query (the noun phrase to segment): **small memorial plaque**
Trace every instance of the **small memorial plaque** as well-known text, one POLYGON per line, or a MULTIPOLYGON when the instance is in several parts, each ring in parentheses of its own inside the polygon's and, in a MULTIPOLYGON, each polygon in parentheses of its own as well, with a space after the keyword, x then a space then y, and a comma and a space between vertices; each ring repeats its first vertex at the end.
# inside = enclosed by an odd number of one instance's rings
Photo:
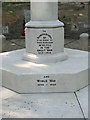
POLYGON ((53 52, 52 48, 53 42, 52 36, 45 31, 43 31, 43 33, 38 36, 37 39, 38 48, 37 51, 38 54, 52 54, 52 50, 53 52))

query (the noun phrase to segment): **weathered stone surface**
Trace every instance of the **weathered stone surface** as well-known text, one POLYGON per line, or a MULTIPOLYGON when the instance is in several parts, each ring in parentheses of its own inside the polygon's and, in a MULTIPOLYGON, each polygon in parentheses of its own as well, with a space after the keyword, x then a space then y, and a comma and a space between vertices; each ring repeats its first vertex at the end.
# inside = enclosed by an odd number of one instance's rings
POLYGON ((36 94, 18 94, 0 86, 0 94, 4 95, 3 96, 3 107, 0 106, 0 115, 1 113, 4 119, 5 118, 22 118, 20 117, 27 118, 61 118, 87 118, 87 115, 89 115, 88 110, 88 86, 82 89, 76 93, 58 93, 36 94), (25 114, 22 113, 24 112, 25 114), (1 112, 2 110, 2 113, 1 112))
MULTIPOLYGON (((10 90, 4 89, 7 94, 8 94, 8 98, 7 99, 3 99, 3 108, 2 114, 3 118, 82 118, 84 117, 81 110, 77 100, 74 93, 58 93, 38 94, 16 94, 11 91, 12 92, 8 91, 10 90), (10 93, 10 97, 9 95, 10 93)), ((4 94, 3 90, 2 93, 4 94)))

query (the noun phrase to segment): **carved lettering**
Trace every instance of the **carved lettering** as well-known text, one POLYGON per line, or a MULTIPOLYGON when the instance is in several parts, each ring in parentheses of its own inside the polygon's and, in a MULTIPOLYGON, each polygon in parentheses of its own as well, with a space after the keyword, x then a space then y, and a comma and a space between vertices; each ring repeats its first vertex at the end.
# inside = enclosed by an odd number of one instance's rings
POLYGON ((46 86, 51 87, 56 87, 56 80, 54 79, 50 79, 52 78, 48 75, 45 75, 45 77, 44 75, 42 79, 38 79, 37 82, 38 87, 46 86))
POLYGON ((50 34, 49 36, 48 32, 47 34, 45 30, 43 30, 43 33, 38 36, 37 39, 38 48, 37 51, 38 54, 52 54, 52 53, 53 49, 52 51, 53 40, 51 36, 50 34))

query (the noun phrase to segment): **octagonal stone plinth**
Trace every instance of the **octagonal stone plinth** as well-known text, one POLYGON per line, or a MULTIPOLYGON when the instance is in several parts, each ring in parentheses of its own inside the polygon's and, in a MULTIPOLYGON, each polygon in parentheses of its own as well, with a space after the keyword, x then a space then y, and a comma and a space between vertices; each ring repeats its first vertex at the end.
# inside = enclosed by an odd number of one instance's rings
POLYGON ((18 50, 10 52, 2 53, 0 55, 0 63, 2 59, 3 61, 2 67, 1 65, 0 68, 0 73, 2 70, 2 82, 3 86, 19 93, 32 93, 51 92, 73 92, 78 90, 88 85, 88 52, 78 50, 70 49, 65 49, 65 51, 68 55, 69 58, 65 61, 55 63, 41 64, 32 63, 27 61, 23 61, 22 58, 22 56, 25 51, 25 49, 21 49, 23 50, 18 50))

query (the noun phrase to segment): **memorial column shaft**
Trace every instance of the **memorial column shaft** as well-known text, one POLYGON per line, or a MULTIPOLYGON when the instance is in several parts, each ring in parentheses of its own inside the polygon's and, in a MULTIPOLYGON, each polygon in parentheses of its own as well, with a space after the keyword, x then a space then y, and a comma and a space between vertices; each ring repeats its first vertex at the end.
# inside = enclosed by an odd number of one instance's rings
POLYGON ((68 57, 67 56, 64 52, 64 27, 63 29, 64 24, 58 20, 58 2, 50 2, 47 1, 43 2, 31 2, 31 18, 30 22, 27 23, 26 26, 25 34, 26 38, 26 52, 23 57, 24 60, 27 60, 31 62, 40 63, 45 63, 56 62, 64 60, 68 57))
POLYGON ((58 6, 57 8, 58 3, 56 2, 31 2, 31 20, 34 21, 48 21, 57 20, 58 18, 58 6))

